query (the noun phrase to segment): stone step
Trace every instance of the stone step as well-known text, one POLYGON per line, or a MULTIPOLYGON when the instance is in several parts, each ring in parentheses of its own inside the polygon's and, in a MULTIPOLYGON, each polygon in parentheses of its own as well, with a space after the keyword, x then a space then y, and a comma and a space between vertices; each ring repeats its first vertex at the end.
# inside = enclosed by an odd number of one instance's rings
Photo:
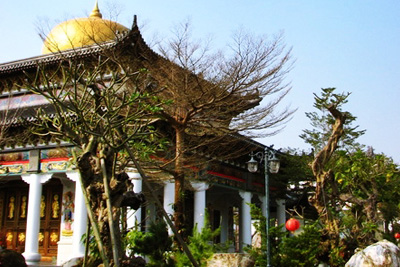
POLYGON ((42 256, 41 261, 36 263, 30 264, 28 262, 28 266, 31 267, 61 267, 56 264, 56 259, 52 257, 48 257, 42 256))

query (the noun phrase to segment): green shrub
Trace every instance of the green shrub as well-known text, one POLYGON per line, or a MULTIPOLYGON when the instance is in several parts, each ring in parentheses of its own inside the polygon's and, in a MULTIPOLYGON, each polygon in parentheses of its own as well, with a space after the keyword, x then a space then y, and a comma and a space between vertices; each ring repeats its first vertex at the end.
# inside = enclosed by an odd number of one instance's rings
MULTIPOLYGON (((272 266, 288 267, 299 266, 318 266, 319 262, 317 258, 321 252, 321 248, 320 244, 321 240, 321 233, 316 223, 309 225, 305 225, 300 234, 293 236, 288 232, 281 229, 285 226, 283 225, 269 227, 269 234, 271 249, 270 253, 272 266)), ((263 216, 260 208, 253 204, 249 204, 251 208, 252 219, 257 220, 254 225, 257 232, 261 234, 262 239, 261 248, 247 248, 246 250, 252 257, 255 261, 255 266, 267 266, 266 245, 266 218, 263 216)), ((272 219, 270 225, 274 224, 272 219)))
POLYGON ((316 225, 305 225, 302 232, 295 236, 284 237, 279 245, 280 263, 281 264, 273 266, 308 266, 318 266, 319 262, 317 257, 320 252, 320 242, 321 238, 320 231, 316 225))
MULTIPOLYGON (((147 256, 149 261, 147 266, 157 266, 164 267, 175 266, 179 267, 188 266, 193 266, 185 253, 174 246, 172 237, 168 236, 167 225, 162 219, 161 221, 151 224, 147 232, 142 232, 133 230, 127 234, 127 248, 134 254, 138 254, 143 256, 147 256)), ((188 246, 195 260, 202 266, 206 266, 208 261, 213 255, 216 250, 216 246, 211 241, 219 234, 220 230, 212 230, 207 220, 205 222, 205 226, 199 233, 197 230, 197 226, 194 227, 192 235, 188 237, 188 246)))
MULTIPOLYGON (((207 266, 207 262, 213 255, 216 250, 216 246, 211 241, 220 233, 220 229, 212 230, 207 220, 204 227, 199 233, 196 225, 193 230, 192 236, 189 236, 188 246, 195 260, 202 266, 207 266)), ((178 251, 174 255, 177 267, 192 266, 190 261, 185 253, 178 251)))
POLYGON ((134 254, 139 254, 143 256, 147 256, 149 260, 147 266, 158 266, 162 267, 175 266, 172 257, 171 257, 173 240, 168 234, 167 225, 163 220, 159 220, 161 221, 151 223, 147 232, 142 232, 134 230, 130 231, 127 235, 127 248, 134 254))

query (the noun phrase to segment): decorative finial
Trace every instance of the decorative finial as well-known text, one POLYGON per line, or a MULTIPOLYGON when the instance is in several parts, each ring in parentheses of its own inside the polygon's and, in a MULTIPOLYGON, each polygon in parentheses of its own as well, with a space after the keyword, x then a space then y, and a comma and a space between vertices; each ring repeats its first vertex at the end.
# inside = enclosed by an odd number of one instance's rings
POLYGON ((132 25, 132 29, 136 27, 137 27, 137 15, 134 15, 133 24, 132 25))
POLYGON ((98 1, 96 0, 95 6, 91 13, 89 17, 93 17, 102 18, 102 14, 100 12, 98 6, 98 1))

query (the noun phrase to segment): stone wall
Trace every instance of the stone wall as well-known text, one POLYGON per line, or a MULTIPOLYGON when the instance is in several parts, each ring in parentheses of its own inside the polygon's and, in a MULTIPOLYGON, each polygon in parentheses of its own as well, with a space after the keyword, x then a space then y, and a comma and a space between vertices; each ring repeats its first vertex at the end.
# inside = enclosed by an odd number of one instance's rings
POLYGON ((254 262, 250 257, 248 254, 240 253, 215 253, 211 259, 209 261, 207 265, 209 267, 250 267, 254 266, 254 262))

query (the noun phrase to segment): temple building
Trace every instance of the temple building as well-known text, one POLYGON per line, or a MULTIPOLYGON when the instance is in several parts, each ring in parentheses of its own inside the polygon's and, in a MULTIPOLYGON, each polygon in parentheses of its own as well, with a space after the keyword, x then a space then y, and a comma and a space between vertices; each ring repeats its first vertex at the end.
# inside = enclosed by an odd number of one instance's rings
MULTIPOLYGON (((156 65, 157 60, 164 60, 145 43, 135 21, 131 29, 103 18, 96 4, 89 17, 69 20, 57 25, 49 34, 43 44, 42 55, 0 64, 0 240, 2 247, 23 253, 28 263, 32 264, 36 262, 56 259, 58 266, 73 258, 83 257, 85 251, 81 239, 86 232, 88 220, 78 172, 71 161, 74 145, 68 142, 60 142, 50 138, 33 137, 21 138, 20 133, 25 126, 18 118, 23 118, 24 123, 35 120, 35 110, 42 106, 50 115, 52 110, 48 108, 49 102, 41 95, 32 93, 28 89, 16 87, 17 82, 25 79, 26 73, 35 73, 39 65, 51 68, 66 59, 91 60, 101 55, 104 50, 122 54, 127 53, 145 67, 156 65)), ((210 223, 214 229, 221 227, 221 233, 215 242, 231 242, 230 252, 241 252, 243 247, 252 244, 252 220, 248 203, 254 203, 265 209, 264 173, 260 172, 253 174, 247 170, 246 163, 250 158, 249 153, 227 160, 211 155, 207 167, 200 171, 193 169, 193 178, 188 182, 186 204, 187 210, 186 219, 201 229, 204 225, 205 210, 208 211, 210 223)), ((149 196, 148 189, 143 186, 141 177, 135 168, 128 168, 127 172, 131 180, 134 192, 143 192, 146 196, 147 202, 138 210, 128 212, 128 227, 140 226, 139 230, 146 231, 146 226, 158 216, 156 203, 149 196)), ((165 211, 169 214, 173 214, 174 192, 174 180, 163 178, 152 179, 153 188, 162 201, 165 211)), ((285 223, 285 201, 273 199, 278 197, 280 188, 270 187, 276 193, 270 203, 272 216, 277 217, 279 223, 285 223)), ((243 138, 240 142, 249 151, 263 151, 265 146, 257 142, 243 138)))

